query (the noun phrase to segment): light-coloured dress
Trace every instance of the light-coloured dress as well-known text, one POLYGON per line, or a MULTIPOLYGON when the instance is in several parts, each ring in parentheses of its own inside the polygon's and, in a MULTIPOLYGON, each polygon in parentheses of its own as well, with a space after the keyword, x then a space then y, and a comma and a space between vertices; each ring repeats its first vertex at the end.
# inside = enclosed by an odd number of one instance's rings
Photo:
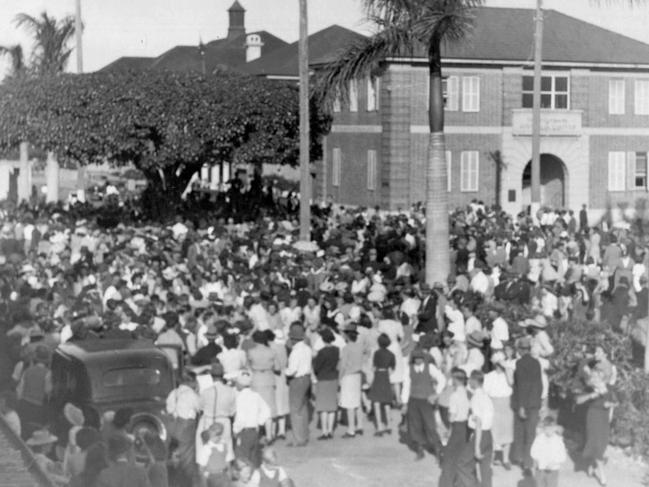
POLYGON ((276 400, 275 395, 276 381, 274 371, 279 369, 276 363, 276 355, 270 347, 261 344, 257 344, 247 352, 249 366, 252 372, 252 380, 251 389, 259 394, 270 408, 273 418, 276 414, 276 400))
POLYGON ((281 417, 289 414, 289 388, 287 382, 285 373, 288 363, 288 357, 286 348, 284 344, 276 341, 270 345, 276 359, 276 365, 279 367, 280 373, 275 375, 275 383, 276 417, 281 417))

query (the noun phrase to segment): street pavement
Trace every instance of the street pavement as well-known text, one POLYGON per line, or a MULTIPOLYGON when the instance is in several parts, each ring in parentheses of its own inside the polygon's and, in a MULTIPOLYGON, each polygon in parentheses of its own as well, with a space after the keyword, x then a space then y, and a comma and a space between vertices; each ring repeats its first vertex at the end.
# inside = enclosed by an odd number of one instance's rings
MULTIPOLYGON (((318 434, 312 422, 312 439, 306 447, 292 448, 287 446, 287 441, 278 440, 275 444, 281 466, 285 467, 298 487, 437 487, 440 472, 435 457, 428 455, 424 460, 415 461, 413 452, 399 442, 397 431, 394 427, 391 436, 376 438, 372 426, 366 423, 364 435, 353 439, 343 439, 344 427, 337 428, 334 440, 316 441, 318 434)), ((609 487, 642 487, 646 469, 640 464, 632 460, 616 449, 609 448, 606 469, 609 487)), ((567 487, 598 487, 599 483, 582 472, 575 472, 573 463, 569 461, 561 468, 559 485, 567 487)), ((523 482, 520 469, 514 467, 508 472, 498 465, 494 468, 493 487, 528 487, 529 483, 523 482)))

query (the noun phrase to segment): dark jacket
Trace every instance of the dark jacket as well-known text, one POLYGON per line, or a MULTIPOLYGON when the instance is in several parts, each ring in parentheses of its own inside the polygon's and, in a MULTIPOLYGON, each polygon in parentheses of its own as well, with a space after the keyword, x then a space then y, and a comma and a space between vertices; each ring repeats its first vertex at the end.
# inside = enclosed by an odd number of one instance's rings
POLYGON ((416 331, 419 333, 429 333, 434 332, 438 329, 437 316, 437 304, 438 298, 435 292, 431 293, 429 298, 425 298, 419 313, 418 316, 418 320, 419 320, 416 331))
POLYGON ((511 399, 512 403, 512 408, 516 411, 521 408, 530 409, 540 409, 542 392, 542 374, 540 362, 529 354, 526 354, 516 362, 516 366, 514 374, 514 380, 513 391, 511 399))

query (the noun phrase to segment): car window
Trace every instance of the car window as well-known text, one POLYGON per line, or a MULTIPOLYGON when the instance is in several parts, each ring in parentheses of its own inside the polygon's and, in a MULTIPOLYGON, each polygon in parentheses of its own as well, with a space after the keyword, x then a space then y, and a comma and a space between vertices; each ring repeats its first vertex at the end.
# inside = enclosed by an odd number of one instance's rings
POLYGON ((128 368, 112 369, 105 372, 102 379, 103 386, 108 388, 113 387, 144 386, 145 385, 156 385, 160 383, 161 379, 161 371, 155 368, 128 368))

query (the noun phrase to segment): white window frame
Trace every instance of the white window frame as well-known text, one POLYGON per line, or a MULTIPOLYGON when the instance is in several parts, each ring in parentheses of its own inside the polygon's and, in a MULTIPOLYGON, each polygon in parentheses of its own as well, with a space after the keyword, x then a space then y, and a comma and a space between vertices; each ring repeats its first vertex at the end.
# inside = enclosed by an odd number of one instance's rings
POLYGON ((448 149, 445 154, 446 158, 447 170, 447 191, 450 192, 452 191, 452 152, 448 149))
POLYGON ((461 151, 460 172, 460 192, 477 192, 479 185, 479 151, 461 151))
POLYGON ((341 99, 339 94, 336 94, 336 95, 333 102, 333 112, 336 113, 340 113, 342 108, 342 106, 341 99))
POLYGON ((472 76, 462 76, 462 112, 480 112, 480 76, 476 75, 472 76))
POLYGON ((451 75, 444 79, 445 86, 444 93, 445 106, 445 110, 450 111, 459 111, 459 77, 455 75, 451 75))
POLYGON ((634 113, 637 115, 649 115, 649 79, 636 79, 634 85, 634 113))
POLYGON ((609 82, 609 92, 608 90, 609 98, 609 114, 614 115, 623 115, 625 112, 625 79, 611 79, 609 82))
POLYGON ((608 153, 608 191, 626 191, 626 152, 622 151, 612 151, 608 153))
POLYGON ((332 149, 332 187, 339 187, 341 178, 342 157, 342 153, 341 148, 336 147, 332 149))
POLYGON ((636 152, 633 152, 633 167, 634 173, 633 188, 637 190, 647 190, 648 186, 649 178, 649 169, 648 165, 649 161, 649 153, 645 151, 640 151, 636 152), (638 163, 642 157, 644 160, 644 170, 638 173, 638 163), (637 179, 641 177, 644 178, 644 182, 639 185, 637 179))
POLYGON ((379 77, 367 77, 367 112, 379 111, 379 77))
POLYGON ((371 149, 367 151, 367 190, 372 191, 376 191, 377 162, 377 151, 372 149, 371 149))
POLYGON ((351 80, 349 86, 349 108, 350 112, 358 112, 358 84, 357 80, 351 80))
MULTIPOLYGON (((571 102, 571 79, 569 73, 565 72, 558 72, 554 73, 542 72, 542 78, 551 78, 551 87, 550 91, 545 91, 541 90, 541 95, 551 95, 551 106, 542 109, 551 110, 570 110, 571 102), (556 78, 566 78, 567 84, 567 91, 556 91, 556 78), (556 108, 556 95, 567 95, 567 99, 566 108, 556 108)), ((531 107, 524 107, 522 100, 525 94, 533 94, 533 90, 522 90, 521 99, 521 106, 524 108, 533 108, 531 107)), ((534 78, 532 74, 524 74, 522 78, 529 77, 534 78)))

